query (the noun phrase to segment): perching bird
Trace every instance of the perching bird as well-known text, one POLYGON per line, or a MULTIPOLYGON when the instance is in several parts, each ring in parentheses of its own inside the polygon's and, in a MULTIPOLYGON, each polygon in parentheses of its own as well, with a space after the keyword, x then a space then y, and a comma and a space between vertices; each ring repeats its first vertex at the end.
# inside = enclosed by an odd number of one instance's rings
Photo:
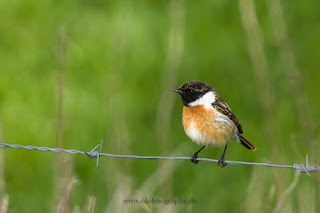
POLYGON ((242 135, 243 133, 242 128, 238 120, 227 103, 224 102, 219 96, 213 87, 207 83, 200 81, 190 81, 185 83, 176 89, 169 89, 172 91, 179 93, 182 99, 183 105, 183 111, 182 120, 185 132, 194 142, 203 146, 192 156, 191 161, 196 164, 198 163, 197 156, 200 151, 206 146, 213 147, 220 147, 224 146, 224 152, 218 163, 223 168, 226 164, 224 159, 227 147, 229 141, 236 141, 248 149, 255 151, 256 148, 246 139, 242 135))

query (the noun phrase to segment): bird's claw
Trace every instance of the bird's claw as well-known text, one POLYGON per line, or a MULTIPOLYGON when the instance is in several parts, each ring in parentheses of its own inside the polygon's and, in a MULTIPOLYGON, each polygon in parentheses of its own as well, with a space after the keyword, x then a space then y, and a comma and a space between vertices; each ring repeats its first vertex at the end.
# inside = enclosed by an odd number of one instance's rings
POLYGON ((197 154, 194 154, 191 158, 191 162, 195 164, 199 163, 199 160, 197 160, 197 154))
POLYGON ((227 164, 224 159, 225 158, 221 158, 218 162, 218 166, 220 166, 222 168, 227 165, 227 164))

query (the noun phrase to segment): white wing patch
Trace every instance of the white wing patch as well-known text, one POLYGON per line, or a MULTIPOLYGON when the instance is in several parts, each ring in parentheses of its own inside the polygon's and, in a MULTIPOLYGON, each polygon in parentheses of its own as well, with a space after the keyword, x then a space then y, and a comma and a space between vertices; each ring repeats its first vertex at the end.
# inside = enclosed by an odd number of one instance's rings
POLYGON ((206 109, 214 108, 212 107, 212 103, 216 102, 215 101, 215 95, 213 91, 209 91, 211 92, 208 92, 200 98, 190 103, 189 102, 189 106, 191 106, 204 105, 206 109))

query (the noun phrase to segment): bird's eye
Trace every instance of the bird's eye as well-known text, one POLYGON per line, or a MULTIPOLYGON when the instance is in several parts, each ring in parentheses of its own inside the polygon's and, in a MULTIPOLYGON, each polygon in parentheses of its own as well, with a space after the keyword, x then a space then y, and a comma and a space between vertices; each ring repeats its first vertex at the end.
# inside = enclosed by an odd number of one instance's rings
POLYGON ((193 89, 189 89, 188 91, 190 94, 195 92, 194 91, 193 89))

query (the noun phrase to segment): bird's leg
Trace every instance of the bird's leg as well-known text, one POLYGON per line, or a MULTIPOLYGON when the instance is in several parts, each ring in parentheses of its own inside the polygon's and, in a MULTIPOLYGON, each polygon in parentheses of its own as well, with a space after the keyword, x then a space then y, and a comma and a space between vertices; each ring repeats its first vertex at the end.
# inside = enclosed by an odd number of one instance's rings
POLYGON ((224 159, 227 147, 227 145, 226 143, 222 157, 220 158, 218 162, 218 166, 220 166, 222 168, 227 165, 227 164, 224 159))
POLYGON ((196 152, 191 158, 191 162, 195 164, 196 164, 200 161, 195 159, 197 159, 197 157, 198 153, 206 146, 204 146, 196 152))

